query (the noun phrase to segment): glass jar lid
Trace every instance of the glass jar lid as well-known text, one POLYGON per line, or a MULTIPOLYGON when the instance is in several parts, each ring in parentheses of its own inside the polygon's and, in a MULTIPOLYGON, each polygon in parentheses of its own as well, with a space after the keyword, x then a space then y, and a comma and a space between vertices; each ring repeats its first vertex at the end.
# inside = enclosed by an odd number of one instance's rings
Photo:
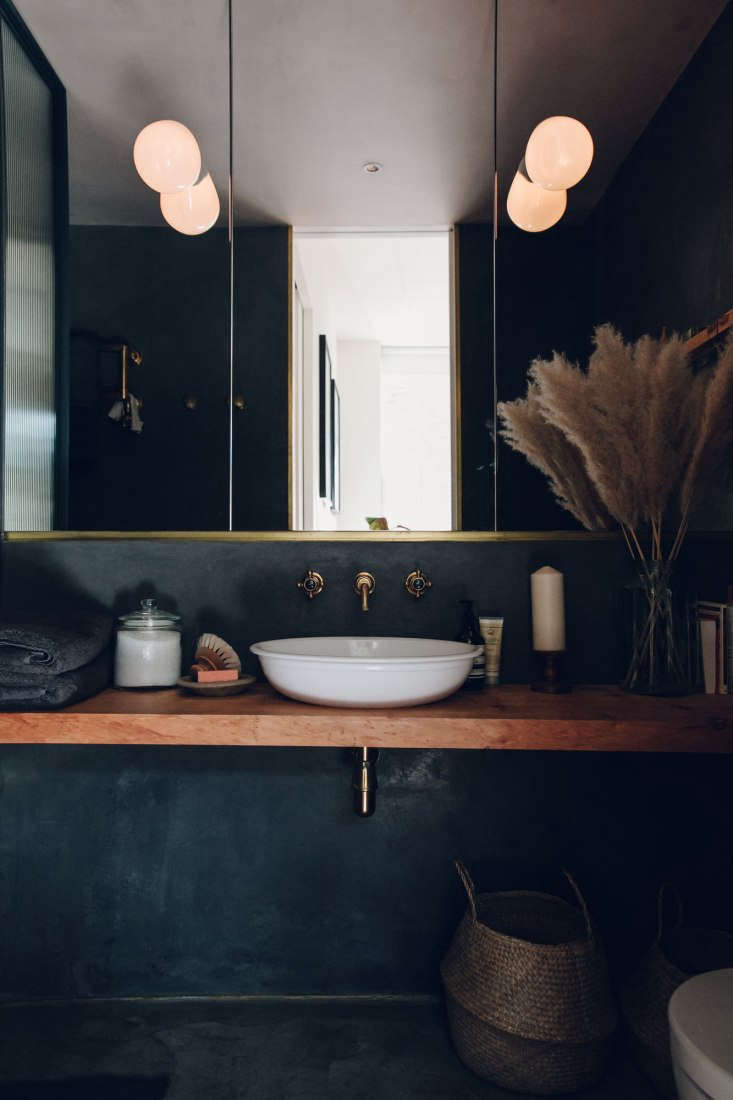
POLYGON ((181 617, 175 613, 158 609, 156 600, 149 598, 140 601, 140 608, 118 618, 122 629, 129 629, 164 630, 179 629, 178 625, 181 617))

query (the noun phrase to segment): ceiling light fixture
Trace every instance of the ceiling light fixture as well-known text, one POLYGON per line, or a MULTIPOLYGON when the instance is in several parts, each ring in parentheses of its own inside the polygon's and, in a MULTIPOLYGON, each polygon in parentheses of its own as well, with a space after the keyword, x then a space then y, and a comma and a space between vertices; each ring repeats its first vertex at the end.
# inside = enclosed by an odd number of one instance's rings
POLYGON ((594 153, 593 139, 587 127, 578 120, 567 116, 552 116, 539 123, 530 135, 525 154, 507 195, 507 211, 514 224, 528 232, 544 231, 557 223, 564 214, 567 204, 567 190, 577 184, 588 172, 594 153))
POLYGON ((563 190, 546 190, 528 179, 520 168, 516 173, 507 196, 507 211, 513 223, 527 232, 539 232, 548 229, 559 221, 565 211, 567 203, 567 193, 563 190))
POLYGON ((163 216, 168 224, 179 232, 188 235, 199 235, 209 230, 217 221, 220 211, 220 201, 210 174, 207 173, 197 184, 184 190, 166 194, 162 193, 160 197, 160 205, 163 216))
POLYGON ((362 167, 364 172, 370 174, 375 174, 381 171, 383 167, 381 163, 377 162, 366 162, 362 167))
POLYGON ((219 196, 210 174, 201 177, 202 160, 199 145, 193 133, 182 123, 172 120, 159 120, 146 126, 138 134, 133 147, 133 160, 138 173, 147 186, 160 193, 160 207, 164 218, 171 227, 186 235, 199 235, 210 229, 217 221, 220 211, 219 196))
POLYGON ((171 193, 192 187, 198 179, 201 169, 201 156, 198 143, 193 133, 181 123, 173 120, 159 120, 144 127, 137 136, 133 150, 133 160, 139 175, 151 189, 163 193, 171 193))
POLYGON ((545 119, 536 126, 527 143, 525 158, 528 177, 536 184, 548 190, 566 190, 574 186, 586 175, 592 162, 594 149, 592 136, 586 126, 577 119, 565 116, 554 116, 545 119))

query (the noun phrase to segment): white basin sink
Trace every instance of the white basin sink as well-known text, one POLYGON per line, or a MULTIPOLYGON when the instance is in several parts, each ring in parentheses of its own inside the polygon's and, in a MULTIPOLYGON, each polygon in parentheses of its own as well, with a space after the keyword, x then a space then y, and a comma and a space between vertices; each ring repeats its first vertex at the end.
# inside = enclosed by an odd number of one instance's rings
POLYGON ((456 691, 466 680, 478 647, 460 642, 394 637, 313 637, 270 640, 254 644, 249 648, 260 660, 265 676, 278 691, 292 698, 315 704, 346 707, 388 707, 407 706, 431 702, 445 697, 456 691))

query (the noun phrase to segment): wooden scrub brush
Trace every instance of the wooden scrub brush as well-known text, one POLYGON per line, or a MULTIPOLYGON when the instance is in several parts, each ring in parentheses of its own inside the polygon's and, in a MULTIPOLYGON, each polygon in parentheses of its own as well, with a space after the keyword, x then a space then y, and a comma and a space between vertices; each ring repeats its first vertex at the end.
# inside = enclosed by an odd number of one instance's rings
POLYGON ((201 682, 216 682, 240 679, 241 671, 241 661, 235 650, 225 641, 220 637, 211 633, 205 633, 200 636, 197 642, 191 673, 192 678, 201 682))

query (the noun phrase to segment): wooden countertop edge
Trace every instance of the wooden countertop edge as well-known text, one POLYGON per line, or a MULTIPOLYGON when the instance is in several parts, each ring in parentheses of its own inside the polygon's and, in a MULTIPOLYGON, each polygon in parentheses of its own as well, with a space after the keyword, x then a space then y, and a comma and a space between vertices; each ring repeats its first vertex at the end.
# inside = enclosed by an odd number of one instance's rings
POLYGON ((332 716, 318 713, 249 714, 103 713, 66 711, 0 714, 0 744, 66 744, 315 747, 349 747, 524 750, 712 753, 733 754, 733 732, 728 723, 702 715, 675 721, 640 718, 551 718, 503 715, 467 717, 435 716, 410 710, 404 716, 347 714, 335 710, 332 716))

